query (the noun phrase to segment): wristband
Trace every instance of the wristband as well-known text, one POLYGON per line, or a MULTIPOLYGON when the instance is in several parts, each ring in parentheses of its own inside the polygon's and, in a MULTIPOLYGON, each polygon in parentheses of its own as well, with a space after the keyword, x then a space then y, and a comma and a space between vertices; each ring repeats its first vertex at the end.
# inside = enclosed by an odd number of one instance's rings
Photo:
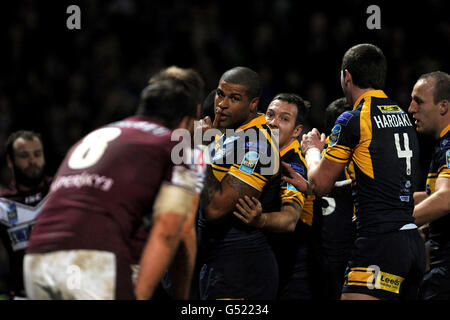
POLYGON ((307 150, 305 155, 305 159, 307 163, 307 166, 310 167, 313 163, 318 162, 320 162, 321 158, 321 153, 320 149, 316 147, 312 147, 307 150))

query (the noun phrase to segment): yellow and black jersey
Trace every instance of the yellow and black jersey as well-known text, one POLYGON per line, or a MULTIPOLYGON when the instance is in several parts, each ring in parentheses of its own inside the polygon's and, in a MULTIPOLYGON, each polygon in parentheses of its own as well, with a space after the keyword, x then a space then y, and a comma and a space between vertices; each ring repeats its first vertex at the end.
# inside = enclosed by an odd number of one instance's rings
MULTIPOLYGON (((440 138, 434 150, 426 183, 426 191, 429 196, 435 192, 435 183, 438 178, 450 178, 450 124, 440 133, 440 138)), ((450 216, 448 214, 430 223, 430 232, 429 236, 430 242, 430 265, 434 267, 444 262, 450 262, 450 216)))
POLYGON ((264 187, 272 177, 278 173, 279 169, 279 163, 278 146, 276 141, 272 136, 270 128, 266 124, 264 114, 259 114, 257 118, 238 128, 236 131, 227 129, 224 134, 215 141, 210 147, 211 167, 217 180, 220 181, 224 178, 225 174, 229 174, 235 177, 258 190, 262 191, 264 187))
POLYGON ((415 189, 415 183, 412 175, 416 172, 419 148, 416 133, 407 115, 394 101, 390 100, 382 90, 370 90, 361 95, 354 105, 354 109, 343 113, 337 119, 330 136, 330 143, 324 156, 330 160, 341 163, 353 162, 355 172, 356 184, 353 191, 357 220, 357 229, 359 235, 383 233, 399 229, 403 226, 413 222, 412 214, 413 208, 413 193, 415 189))
MULTIPOLYGON (((265 213, 276 208, 280 202, 279 198, 280 178, 279 171, 280 163, 278 143, 266 123, 264 114, 259 114, 256 118, 235 130, 228 129, 209 146, 209 152, 210 162, 208 170, 212 171, 215 179, 220 183, 227 174, 236 178, 261 192, 259 200, 265 213)), ((218 240, 223 246, 229 243, 235 244, 239 241, 245 242, 247 246, 250 241, 254 241, 255 247, 264 237, 262 231, 245 225, 230 212, 228 216, 228 221, 220 224, 208 223, 203 214, 201 207, 198 221, 199 237, 202 242, 217 243, 218 240)))
MULTIPOLYGON (((354 167, 351 161, 345 168, 338 178, 336 184, 342 187, 335 188, 328 194, 320 198, 321 212, 320 221, 320 231, 322 251, 326 254, 329 261, 339 261, 348 257, 348 253, 352 246, 355 238, 355 225, 352 221, 354 214, 354 206, 352 196, 351 186, 354 180, 354 167)), ((326 145, 323 154, 326 152, 326 148, 329 143, 329 137, 326 138, 326 145)))
MULTIPOLYGON (((281 179, 281 201, 289 200, 297 202, 303 209, 300 216, 300 220, 308 225, 312 226, 312 219, 313 215, 312 208, 312 203, 315 196, 309 196, 305 198, 305 195, 299 191, 292 185, 288 183, 281 179)), ((300 143, 298 140, 294 140, 280 152, 281 161, 285 162, 290 165, 292 169, 307 179, 307 168, 306 161, 301 153, 300 147, 300 143)))

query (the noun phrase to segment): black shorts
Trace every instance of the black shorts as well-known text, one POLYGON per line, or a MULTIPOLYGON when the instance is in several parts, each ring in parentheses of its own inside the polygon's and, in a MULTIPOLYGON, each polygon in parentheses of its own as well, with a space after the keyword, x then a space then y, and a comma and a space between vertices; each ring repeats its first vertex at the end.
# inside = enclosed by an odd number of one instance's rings
POLYGON ((382 299, 417 299, 419 286, 424 274, 426 264, 424 243, 417 230, 417 229, 393 232, 357 238, 352 252, 352 256, 346 271, 343 293, 358 293, 365 294, 382 299))
POLYGON ((278 286, 278 267, 274 256, 270 248, 264 249, 239 249, 233 250, 228 250, 224 252, 220 252, 204 261, 200 267, 199 284, 199 298, 202 300, 231 299, 270 300, 275 299, 278 286))

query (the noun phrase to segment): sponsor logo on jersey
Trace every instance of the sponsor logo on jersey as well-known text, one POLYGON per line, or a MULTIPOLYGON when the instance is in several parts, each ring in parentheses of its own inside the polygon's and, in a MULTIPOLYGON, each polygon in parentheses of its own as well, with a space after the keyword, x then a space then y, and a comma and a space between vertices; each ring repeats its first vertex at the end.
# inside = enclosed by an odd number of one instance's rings
POLYGON ((399 290, 404 278, 396 275, 380 271, 376 279, 375 284, 375 288, 399 294, 399 290))
POLYGON ((377 106, 379 110, 383 113, 401 113, 403 112, 401 108, 397 105, 379 105, 381 106, 377 106))
POLYGON ((300 174, 303 175, 305 174, 305 169, 302 165, 295 163, 289 163, 290 167, 295 171, 300 174))
POLYGON ((331 147, 335 145, 339 139, 341 130, 341 125, 339 124, 335 124, 329 137, 330 142, 329 145, 331 147))
POLYGON ((406 181, 401 183, 400 195, 399 197, 401 202, 408 202, 410 201, 411 189, 411 184, 410 180, 408 180, 406 181))
POLYGON ((258 162, 260 157, 258 153, 254 151, 250 151, 245 154, 239 169, 240 170, 248 174, 252 174, 254 171, 258 162))
POLYGON ((353 114, 350 112, 347 111, 343 113, 337 118, 336 123, 339 124, 346 126, 351 118, 353 117, 353 114))

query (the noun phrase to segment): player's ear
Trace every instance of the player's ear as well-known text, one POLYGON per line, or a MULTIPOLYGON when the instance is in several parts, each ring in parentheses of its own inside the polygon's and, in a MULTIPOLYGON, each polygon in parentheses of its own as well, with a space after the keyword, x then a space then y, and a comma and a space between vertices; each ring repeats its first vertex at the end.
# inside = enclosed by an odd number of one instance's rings
POLYGON ((439 102, 439 112, 441 116, 443 116, 447 114, 448 111, 449 113, 449 101, 446 99, 445 99, 439 102))
POLYGON ((350 82, 352 82, 352 76, 350 72, 346 69, 344 71, 343 69, 344 77, 344 83, 347 84, 350 82))
POLYGON ((250 110, 252 113, 256 112, 259 101, 259 99, 260 98, 256 97, 252 99, 250 103, 250 110))
POLYGON ((303 125, 301 124, 298 125, 294 128, 293 137, 298 138, 298 136, 302 133, 303 129, 303 125))

